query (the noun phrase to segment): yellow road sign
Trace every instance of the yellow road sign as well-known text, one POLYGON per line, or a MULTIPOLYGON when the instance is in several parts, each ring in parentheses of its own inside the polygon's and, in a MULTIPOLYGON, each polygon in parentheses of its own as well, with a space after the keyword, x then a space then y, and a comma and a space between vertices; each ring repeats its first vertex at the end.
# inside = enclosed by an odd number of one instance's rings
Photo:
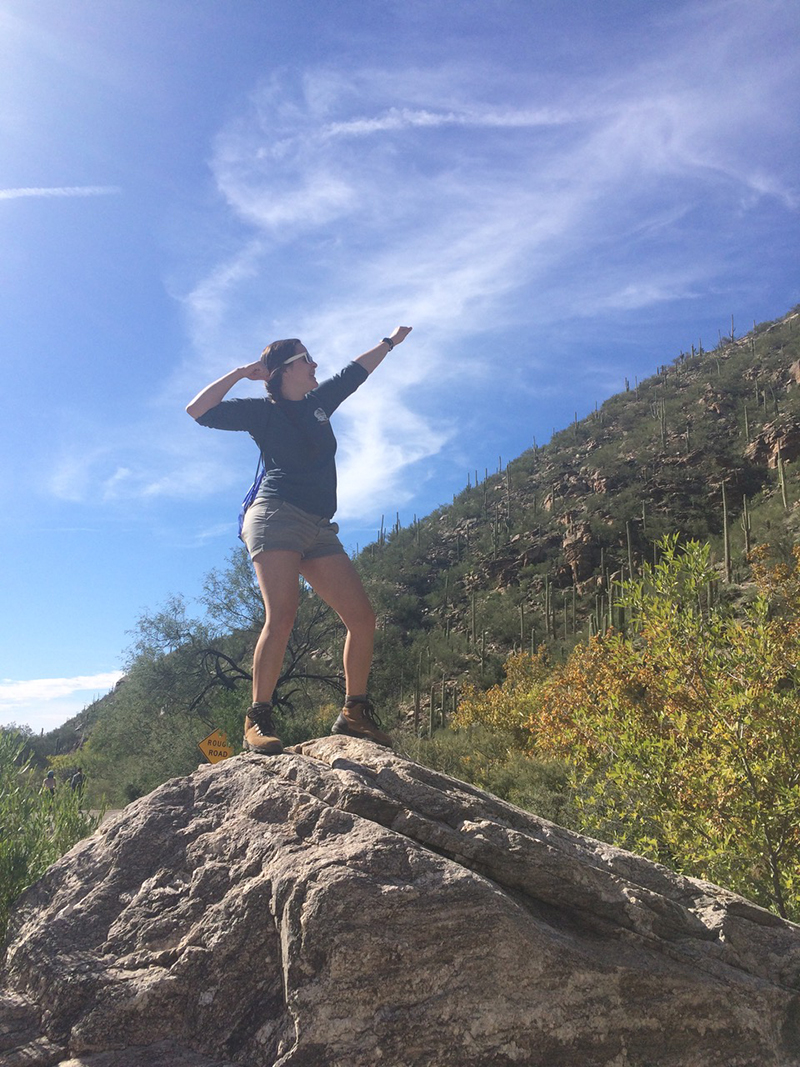
POLYGON ((217 729, 197 744, 207 758, 212 764, 228 758, 234 754, 231 746, 224 731, 217 729))

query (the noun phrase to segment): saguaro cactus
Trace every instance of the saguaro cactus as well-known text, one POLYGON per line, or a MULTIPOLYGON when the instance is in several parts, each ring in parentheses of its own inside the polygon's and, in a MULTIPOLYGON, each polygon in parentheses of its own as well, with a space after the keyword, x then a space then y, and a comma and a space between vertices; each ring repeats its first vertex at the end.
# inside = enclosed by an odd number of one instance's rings
POLYGON ((777 454, 777 467, 783 505, 785 511, 789 510, 786 482, 785 467, 779 443, 777 454))
POLYGON ((744 548, 745 558, 748 558, 751 550, 751 524, 748 501, 746 495, 743 495, 742 502, 742 514, 740 520, 744 535, 744 548))
POLYGON ((730 538, 727 499, 725 483, 721 482, 722 496, 723 518, 723 536, 724 558, 724 565, 726 582, 730 583, 732 579, 731 565, 730 538))

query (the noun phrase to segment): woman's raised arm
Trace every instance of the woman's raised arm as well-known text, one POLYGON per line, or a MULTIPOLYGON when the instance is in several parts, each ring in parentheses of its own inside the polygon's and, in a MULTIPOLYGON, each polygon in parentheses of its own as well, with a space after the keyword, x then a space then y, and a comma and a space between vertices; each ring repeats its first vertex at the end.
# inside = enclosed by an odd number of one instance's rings
POLYGON ((412 327, 400 326, 392 331, 388 338, 389 343, 384 339, 375 347, 359 356, 354 361, 364 367, 369 374, 379 365, 390 351, 404 340, 411 331, 412 327))
POLYGON ((235 369, 202 389, 186 407, 187 413, 195 419, 199 418, 222 401, 231 388, 239 381, 245 379, 267 381, 270 375, 263 363, 259 360, 249 364, 235 369))

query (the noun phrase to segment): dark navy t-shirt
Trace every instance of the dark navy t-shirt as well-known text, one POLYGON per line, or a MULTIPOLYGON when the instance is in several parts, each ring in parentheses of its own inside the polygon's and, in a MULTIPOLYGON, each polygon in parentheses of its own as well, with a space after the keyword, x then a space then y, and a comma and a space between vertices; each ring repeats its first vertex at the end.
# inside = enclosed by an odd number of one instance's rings
POLYGON ((299 401, 282 400, 276 403, 266 398, 226 399, 195 420, 201 425, 218 429, 247 431, 256 442, 264 459, 266 473, 257 497, 278 497, 312 514, 331 519, 336 510, 336 471, 335 464, 336 442, 329 420, 335 409, 367 379, 368 373, 359 363, 350 363, 342 371, 325 381, 299 401))

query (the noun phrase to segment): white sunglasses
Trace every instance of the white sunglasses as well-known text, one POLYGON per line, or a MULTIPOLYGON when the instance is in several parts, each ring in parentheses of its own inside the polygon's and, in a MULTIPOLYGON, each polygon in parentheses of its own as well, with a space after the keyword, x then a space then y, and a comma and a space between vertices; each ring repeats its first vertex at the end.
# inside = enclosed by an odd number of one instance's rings
POLYGON ((307 363, 312 364, 314 361, 307 351, 291 357, 283 362, 281 366, 286 366, 289 364, 298 360, 304 359, 307 363))

